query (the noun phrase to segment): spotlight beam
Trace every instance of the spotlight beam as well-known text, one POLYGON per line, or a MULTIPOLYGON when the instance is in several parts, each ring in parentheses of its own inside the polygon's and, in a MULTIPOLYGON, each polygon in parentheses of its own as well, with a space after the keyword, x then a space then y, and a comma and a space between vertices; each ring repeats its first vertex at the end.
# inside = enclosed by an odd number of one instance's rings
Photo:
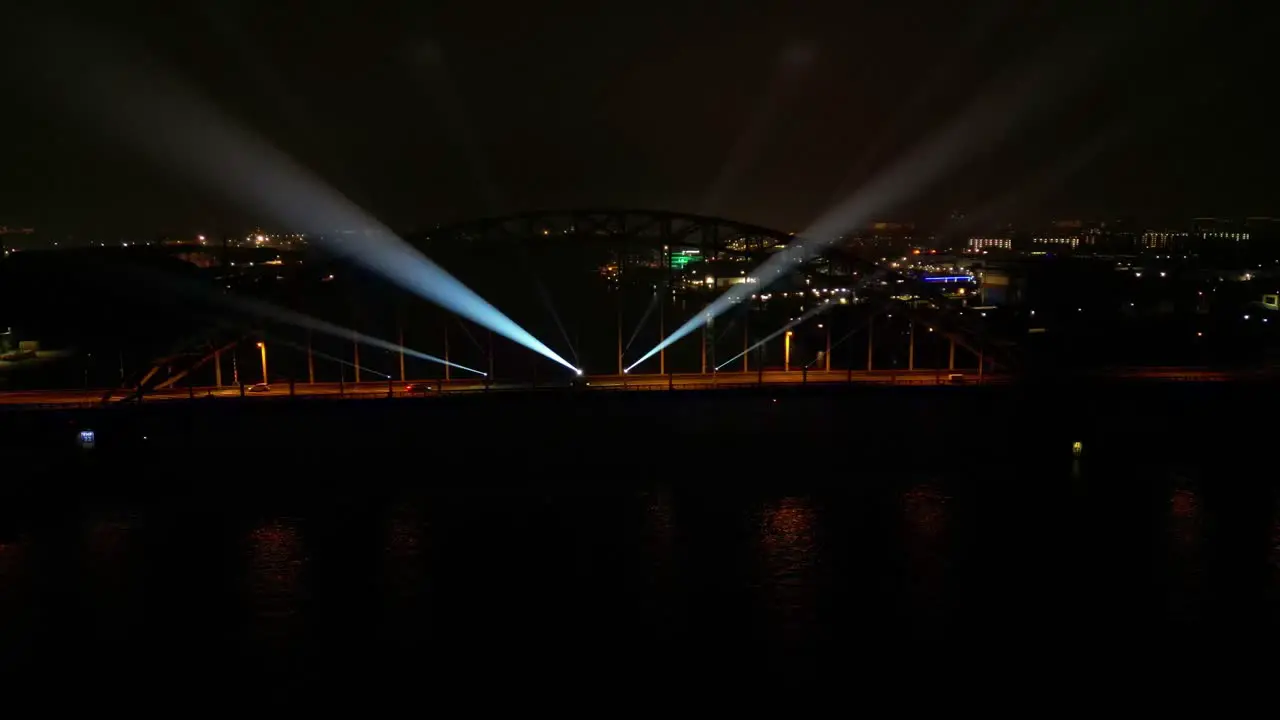
POLYGON ((638 336, 658 304, 659 295, 656 289, 651 299, 624 348, 624 353, 628 351, 638 336))
POLYGON ((727 311, 732 305, 767 287, 833 245, 846 230, 869 220, 874 214, 893 207, 925 190, 991 143, 1005 136, 1033 110, 1041 112, 1066 96, 1051 79, 1076 80, 1086 77, 1079 66, 1064 74, 1059 56, 1044 51, 1037 62, 1020 65, 960 113, 952 122, 920 144, 886 171, 821 216, 782 251, 775 254, 750 273, 746 283, 734 285, 639 359, 632 368, 727 311), (1051 94, 1045 88, 1055 88, 1051 94))
POLYGON ((222 300, 234 308, 251 315, 270 318, 289 325, 310 330, 365 345, 398 353, 403 352, 407 355, 420 359, 445 365, 484 376, 484 372, 405 347, 385 340, 349 329, 330 322, 318 319, 290 309, 277 307, 254 299, 232 296, 226 296, 222 300))
POLYGON ((111 45, 92 35, 64 26, 41 34, 50 49, 48 86, 64 91, 62 99, 83 116, 103 120, 107 130, 179 177, 204 186, 244 208, 293 230, 305 232, 330 252, 363 267, 421 297, 575 371, 574 366, 357 205, 265 139, 239 125, 177 75, 162 72, 159 64, 132 49, 111 45))
MULTIPOLYGON (((831 348, 834 350, 842 345, 857 333, 865 329, 870 321, 870 317, 868 320, 859 324, 832 343, 831 348)), ((887 303, 879 303, 876 307, 877 310, 884 308, 887 303)))
MULTIPOLYGON (((328 360, 343 366, 355 368, 355 363, 328 354, 317 350, 304 348, 296 343, 278 338, 271 338, 270 342, 280 344, 302 352, 309 352, 313 355, 322 359, 328 360)), ((366 366, 360 366, 361 371, 370 373, 378 376, 384 379, 391 379, 391 375, 373 369, 366 366)))
POLYGON ((780 328, 716 367, 717 371, 770 341, 807 320, 831 308, 835 304, 830 298, 821 304, 789 322, 780 328))
MULTIPOLYGON (((342 339, 395 352, 402 352, 416 358, 445 365, 484 376, 486 373, 343 327, 334 323, 318 319, 298 311, 281 307, 269 302, 253 298, 210 292, 206 288, 187 283, 175 277, 145 266, 132 265, 125 267, 106 266, 103 271, 116 274, 116 281, 148 284, 158 292, 188 298, 253 317, 269 319, 283 324, 310 330, 342 339)), ((226 327, 231 324, 224 320, 217 323, 226 327)))

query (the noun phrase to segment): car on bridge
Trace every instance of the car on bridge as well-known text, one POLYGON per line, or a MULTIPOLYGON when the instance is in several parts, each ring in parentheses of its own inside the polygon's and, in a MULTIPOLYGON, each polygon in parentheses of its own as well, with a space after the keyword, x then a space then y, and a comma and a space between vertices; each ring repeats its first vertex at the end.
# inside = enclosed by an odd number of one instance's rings
POLYGON ((270 392, 270 386, 265 383, 258 383, 253 385, 248 388, 248 392, 255 393, 263 393, 270 392))
POLYGON ((426 395, 435 391, 435 389, 430 383, 413 383, 405 386, 403 391, 407 394, 412 395, 426 395))

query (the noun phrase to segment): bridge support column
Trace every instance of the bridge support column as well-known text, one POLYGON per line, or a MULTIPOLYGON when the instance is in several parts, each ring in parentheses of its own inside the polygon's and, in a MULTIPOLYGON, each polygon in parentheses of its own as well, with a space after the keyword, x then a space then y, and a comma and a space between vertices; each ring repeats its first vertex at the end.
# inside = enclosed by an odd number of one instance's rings
POLYGON ((398 321, 397 325, 399 350, 399 378, 402 383, 406 381, 404 344, 404 335, 402 326, 398 321))
POLYGON ((954 371, 955 367, 955 359, 956 349, 955 340, 951 338, 949 348, 948 370, 954 371))
MULTIPOLYGON (((663 295, 659 301, 659 342, 665 339, 665 331, 664 324, 666 294, 665 289, 666 287, 664 282, 663 289, 663 295)), ((666 374, 665 361, 665 346, 659 352, 659 361, 660 365, 659 370, 660 375, 666 374)), ((669 264, 665 259, 664 253, 664 265, 669 264)))
POLYGON ((984 351, 980 348, 978 356, 978 383, 982 384, 984 379, 985 363, 984 351))
POLYGON ((221 350, 215 350, 214 355, 214 360, 215 378, 214 383, 216 387, 221 387, 223 384, 222 379, 221 350))
POLYGON ((354 361, 353 365, 354 369, 354 383, 358 385, 361 381, 361 371, 360 360, 359 343, 355 342, 353 345, 353 357, 354 361))
POLYGON ((708 339, 707 324, 704 322, 701 332, 701 367, 700 374, 705 375, 707 371, 707 345, 708 339))
POLYGON ((744 344, 743 357, 743 370, 744 374, 749 373, 749 352, 750 308, 749 305, 744 316, 744 329, 743 340, 744 344))
POLYGON ((909 342, 908 365, 908 371, 912 371, 915 369, 914 358, 915 353, 914 332, 915 324, 914 320, 910 322, 909 329, 909 342))
POLYGON ((825 372, 830 373, 831 369, 831 354, 832 348, 830 323, 824 323, 826 331, 826 344, 824 356, 824 368, 825 372))
POLYGON ((444 358, 445 362, 444 371, 444 379, 447 383, 451 378, 449 359, 449 341, 448 326, 447 319, 444 328, 444 358))
POLYGON ((308 384, 314 384, 315 382, 314 357, 312 347, 312 339, 310 331, 308 332, 307 349, 307 358, 308 380, 308 384))
POLYGON ((707 325, 708 348, 709 360, 711 371, 714 377, 717 366, 715 351, 715 339, 716 337, 714 325, 714 318, 708 320, 707 325))
POLYGON ((868 319, 867 330, 867 346, 866 369, 869 374, 873 369, 873 352, 874 348, 873 331, 874 314, 868 319))

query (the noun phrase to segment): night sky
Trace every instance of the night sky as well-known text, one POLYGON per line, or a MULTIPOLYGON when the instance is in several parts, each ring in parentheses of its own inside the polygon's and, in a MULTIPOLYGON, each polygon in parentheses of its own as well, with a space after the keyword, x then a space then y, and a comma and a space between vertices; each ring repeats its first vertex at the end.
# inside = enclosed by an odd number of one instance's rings
POLYGON ((31 3, 6 21, 0 71, 0 225, 33 226, 50 236, 147 235, 231 232, 274 223, 138 153, 124 135, 154 133, 163 126, 122 128, 73 98, 99 77, 81 70, 115 64, 115 48, 135 58, 122 72, 147 88, 151 73, 164 73, 210 101, 210 122, 246 125, 390 226, 404 230, 520 210, 597 207, 685 210, 796 230, 965 116, 979 119, 940 145, 956 156, 937 177, 882 210, 882 218, 931 222, 959 210, 988 222, 1131 216, 1154 222, 1208 215, 1277 215, 1277 143, 1266 4, 1135 2, 746 2, 247 2, 220 0, 194 3, 31 3))

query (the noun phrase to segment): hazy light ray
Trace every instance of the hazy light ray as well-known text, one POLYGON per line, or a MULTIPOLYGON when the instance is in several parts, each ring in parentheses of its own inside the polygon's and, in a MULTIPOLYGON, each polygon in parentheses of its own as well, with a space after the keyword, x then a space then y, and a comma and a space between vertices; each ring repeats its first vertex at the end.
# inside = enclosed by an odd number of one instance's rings
MULTIPOLYGON (((869 319, 854 327, 832 343, 831 348, 833 350, 840 346, 845 342, 856 334, 866 329, 870 324, 871 320, 869 319)), ((876 305, 875 311, 883 309, 888 303, 883 301, 876 305)))
POLYGON ((801 44, 794 44, 781 51, 776 59, 762 98, 740 133, 730 151, 729 157, 709 189, 701 204, 702 214, 715 215, 739 178, 745 174, 757 157, 766 140, 768 131, 788 98, 796 91, 799 80, 803 73, 812 63, 816 52, 812 47, 801 44))
POLYGON ((414 293, 575 371, 575 367, 370 215, 264 139, 231 121, 215 106, 175 78, 90 38, 64 32, 46 37, 54 83, 70 91, 67 98, 86 117, 102 119, 112 124, 118 136, 178 175, 186 177, 293 230, 309 233, 331 252, 360 265, 414 293))
POLYGON ((474 184, 482 194, 485 205, 491 211, 500 206, 501 195, 488 170, 488 166, 475 135, 474 129, 445 61, 444 51, 440 43, 430 40, 425 40, 411 51, 409 61, 412 67, 422 73, 428 93, 457 144, 466 156, 466 164, 474 184))
POLYGON ((460 318, 454 318, 467 337, 481 354, 483 356, 487 356, 489 353, 488 349, 476 338, 464 321, 460 318))
MULTIPOLYGON (((1034 101, 1040 100, 1038 110, 1046 110, 1044 87, 1063 89, 1045 66, 1056 59, 1047 51, 1044 62, 1025 65, 1018 74, 972 104, 943 130, 916 147, 889 169, 819 218, 796 237, 796 241, 772 256, 749 274, 746 283, 733 285, 628 368, 632 368, 726 311, 735 304, 763 290, 807 261, 817 257, 838 240, 841 233, 871 219, 875 213, 882 212, 917 194, 974 155, 987 143, 1000 138, 1021 121, 1034 101)), ((1054 100, 1063 100, 1062 95, 1053 95, 1054 100)))
POLYGON ((287 308, 283 308, 254 299, 235 296, 223 296, 223 300, 226 304, 247 314, 275 319, 283 323, 369 346, 396 352, 402 352, 416 358, 445 365, 484 376, 486 373, 424 353, 320 319, 287 308))
POLYGON ((391 379, 391 375, 368 367, 364 365, 358 366, 353 362, 310 348, 304 347, 296 343, 278 338, 272 337, 268 342, 271 344, 279 344, 302 352, 306 352, 319 358, 331 361, 341 365, 354 368, 359 367, 361 371, 377 375, 385 379, 391 379))
POLYGON ((637 338, 659 302, 659 294, 656 290, 651 299, 624 348, 624 353, 629 350, 632 345, 637 338))
POLYGON ((554 303, 548 291, 535 270, 533 273, 533 281, 548 312, 551 316, 561 334, 562 337, 574 358, 574 364, 581 367, 581 362, 576 349, 570 338, 559 314, 556 310, 554 303))
MULTIPOLYGON (((947 84, 948 76, 954 69, 954 64, 944 62, 933 67, 926 80, 915 88, 905 102, 899 104, 888 121, 863 151, 857 164, 847 172, 829 200, 834 203, 848 194, 857 178, 863 177, 876 161, 880 160, 887 149, 900 140, 900 129, 908 124, 913 116, 928 111, 926 105, 937 98, 947 84)), ((998 8, 976 9, 977 15, 970 17, 966 27, 957 29, 953 37, 958 40, 958 45, 952 52, 958 55, 969 54, 984 46, 1012 12, 1011 7, 1002 5, 998 8)))
POLYGON ((1001 195, 988 201, 967 215, 967 227, 977 227, 1009 212, 1016 207, 1025 208, 1079 175, 1089 164, 1130 137, 1136 129, 1137 119, 1130 114, 1116 120, 1082 144, 1070 148, 1051 165, 1047 161, 1041 164, 1049 168, 1009 188, 1001 195))
POLYGON ((714 368, 717 370, 739 359, 753 350, 758 348, 807 320, 833 307, 836 303, 829 299, 808 311, 750 346, 714 368))
MULTIPOLYGON (((144 283, 159 293, 169 293, 217 306, 257 318, 263 318, 346 340, 396 352, 403 352, 416 358, 447 365, 482 375, 486 373, 424 353, 343 327, 334 323, 316 318, 296 310, 285 308, 263 300, 213 291, 207 287, 193 285, 173 276, 145 266, 119 266, 105 265, 101 271, 116 274, 119 282, 144 283)), ((224 328, 237 327, 227 319, 219 319, 214 323, 224 328)))

